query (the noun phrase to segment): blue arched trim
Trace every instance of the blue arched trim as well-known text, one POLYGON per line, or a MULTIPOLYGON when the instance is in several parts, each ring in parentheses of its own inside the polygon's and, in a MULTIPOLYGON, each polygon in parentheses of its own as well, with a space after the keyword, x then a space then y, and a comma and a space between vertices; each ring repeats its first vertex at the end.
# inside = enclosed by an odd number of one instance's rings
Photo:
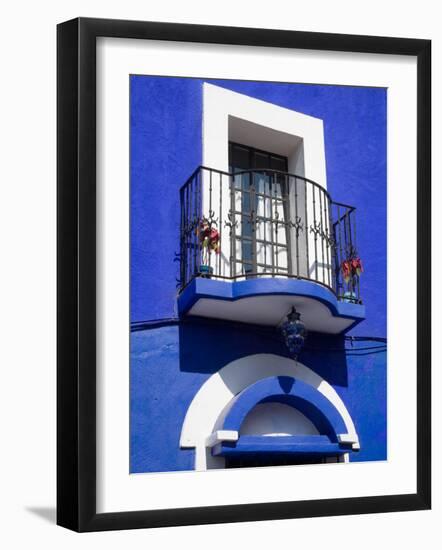
POLYGON ((331 442, 338 442, 338 434, 346 433, 347 429, 341 415, 334 406, 323 394, 313 387, 300 380, 290 377, 281 376, 268 378, 259 381, 242 391, 235 397, 231 406, 225 415, 222 426, 222 430, 234 430, 239 432, 242 424, 250 411, 257 405, 261 403, 272 402, 284 403, 297 409, 313 422, 321 435, 327 435, 331 442))

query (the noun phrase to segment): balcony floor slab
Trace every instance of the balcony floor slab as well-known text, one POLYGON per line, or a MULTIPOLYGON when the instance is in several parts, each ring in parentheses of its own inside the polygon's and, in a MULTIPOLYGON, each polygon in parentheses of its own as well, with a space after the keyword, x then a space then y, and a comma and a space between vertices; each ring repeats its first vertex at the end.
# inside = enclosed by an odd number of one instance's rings
POLYGON ((365 318, 365 307, 361 304, 339 301, 334 293, 325 286, 308 280, 278 277, 268 278, 259 278, 231 281, 198 277, 192 280, 181 292, 178 298, 178 308, 180 316, 186 315, 220 319, 269 326, 279 326, 293 306, 297 309, 308 331, 332 334, 340 334, 348 331, 365 318))

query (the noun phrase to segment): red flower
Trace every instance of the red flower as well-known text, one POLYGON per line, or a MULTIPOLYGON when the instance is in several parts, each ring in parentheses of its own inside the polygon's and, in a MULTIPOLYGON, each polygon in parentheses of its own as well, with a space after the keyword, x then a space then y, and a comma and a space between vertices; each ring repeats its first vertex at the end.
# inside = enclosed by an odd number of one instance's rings
POLYGON ((209 248, 213 250, 217 255, 220 251, 220 245, 219 241, 220 237, 219 233, 216 229, 212 228, 210 232, 209 239, 209 248))
POLYGON ((344 281, 347 283, 349 282, 351 275, 351 268, 350 261, 346 260, 344 260, 341 265, 341 269, 343 274, 344 281))
POLYGON ((359 276, 363 271, 362 263, 360 258, 353 258, 351 261, 352 272, 357 275, 359 276))
POLYGON ((208 237, 210 233, 210 229, 208 224, 203 221, 200 224, 200 228, 199 232, 200 240, 203 241, 208 237))
POLYGON ((348 283, 351 278, 355 276, 359 276, 363 272, 363 268, 361 260, 358 256, 344 260, 341 264, 341 269, 343 276, 345 282, 348 283))
POLYGON ((207 222, 203 220, 200 225, 199 232, 199 237, 202 248, 207 248, 209 253, 213 251, 218 254, 220 251, 220 236, 218 230, 210 226, 207 222))

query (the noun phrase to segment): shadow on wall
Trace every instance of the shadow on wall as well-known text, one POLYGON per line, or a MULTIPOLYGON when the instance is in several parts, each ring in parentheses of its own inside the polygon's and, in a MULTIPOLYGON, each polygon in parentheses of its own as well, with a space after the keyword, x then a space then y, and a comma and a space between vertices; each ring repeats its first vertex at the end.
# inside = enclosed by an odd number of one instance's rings
POLYGON ((318 374, 333 386, 348 387, 348 380, 347 353, 344 335, 331 335, 316 333, 309 333, 304 349, 300 356, 299 360, 318 374))
MULTIPOLYGON (((253 325, 234 324, 215 320, 188 317, 179 325, 179 349, 180 371, 185 372, 192 372, 212 375, 232 361, 251 355, 263 353, 291 357, 277 329, 253 325)), ((347 386, 348 382, 345 341, 343 336, 327 335, 310 333, 306 342, 305 350, 299 356, 299 361, 316 372, 333 386, 347 386)))
POLYGON ((188 317, 179 324, 179 342, 180 370, 184 372, 193 372, 209 374, 213 374, 232 361, 250 355, 261 353, 273 353, 284 356, 289 356, 284 344, 279 338, 277 331, 268 328, 194 317, 188 317))

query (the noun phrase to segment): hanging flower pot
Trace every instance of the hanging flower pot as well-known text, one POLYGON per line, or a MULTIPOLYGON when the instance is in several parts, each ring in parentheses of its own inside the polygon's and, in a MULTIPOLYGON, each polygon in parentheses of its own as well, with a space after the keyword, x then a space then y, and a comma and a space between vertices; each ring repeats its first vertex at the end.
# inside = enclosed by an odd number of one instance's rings
POLYGON ((359 302, 356 292, 354 291, 357 287, 357 280, 363 271, 361 259, 354 253, 349 257, 341 262, 341 270, 343 279, 346 285, 348 290, 343 293, 342 299, 344 302, 355 303, 359 302))
POLYGON ((347 292, 344 292, 342 300, 345 302, 352 303, 356 303, 358 302, 357 297, 355 292, 349 291, 345 291, 347 292))
POLYGON ((201 264, 199 268, 199 272, 202 277, 205 277, 210 278, 210 277, 213 273, 213 267, 208 265, 202 264, 201 264))
POLYGON ((211 253, 220 254, 220 236, 218 230, 213 226, 217 222, 211 222, 205 217, 201 222, 199 229, 199 240, 202 253, 202 262, 199 268, 199 274, 204 277, 210 278, 214 274, 214 269, 210 264, 211 253))

